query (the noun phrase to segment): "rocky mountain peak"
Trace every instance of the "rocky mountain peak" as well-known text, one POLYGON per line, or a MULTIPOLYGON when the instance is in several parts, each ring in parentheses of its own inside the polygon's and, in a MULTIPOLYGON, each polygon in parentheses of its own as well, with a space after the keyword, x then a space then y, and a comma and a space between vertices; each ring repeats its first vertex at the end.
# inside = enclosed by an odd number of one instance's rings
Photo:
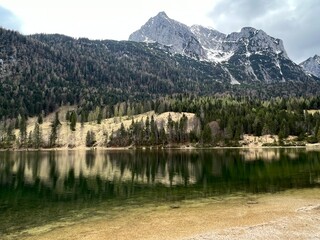
POLYGON ((179 22, 169 18, 165 12, 159 12, 156 16, 149 19, 146 24, 141 27, 141 29, 130 35, 129 40, 140 42, 156 42, 171 47, 172 52, 186 55, 194 57, 195 56, 203 60, 207 60, 215 62, 221 62, 226 61, 240 49, 245 49, 247 56, 258 53, 267 52, 274 55, 280 55, 285 58, 289 58, 288 57, 281 40, 271 37, 262 30, 258 30, 252 27, 243 27, 240 32, 234 32, 227 35, 212 28, 207 28, 200 25, 194 25, 189 27, 179 22))
POLYGON ((159 12, 156 16, 157 17, 169 19, 167 15, 164 11, 159 12))
POLYGON ((234 32, 228 35, 227 38, 228 45, 233 42, 231 49, 239 49, 239 46, 244 44, 246 49, 246 55, 258 54, 256 53, 261 54, 262 52, 275 55, 280 55, 285 58, 288 58, 285 48, 284 48, 282 40, 270 36, 262 30, 258 30, 254 28, 250 27, 243 27, 240 32, 234 32))
POLYGON ((256 29, 252 27, 243 27, 240 31, 240 33, 244 36, 248 38, 256 34, 259 30, 256 29))
POLYGON ((248 81, 280 82, 293 81, 303 81, 307 78, 305 72, 298 66, 289 59, 281 39, 274 38, 262 30, 259 30, 252 27, 244 27, 238 32, 234 32, 227 35, 211 28, 207 28, 199 25, 188 26, 175 20, 169 18, 165 12, 160 12, 155 17, 151 18, 137 31, 130 35, 129 40, 140 42, 157 42, 168 47, 175 54, 180 54, 200 60, 217 64, 221 64, 221 68, 225 75, 228 76, 231 84, 237 84, 248 81))
POLYGON ((149 19, 146 24, 142 26, 139 30, 133 33, 129 37, 129 41, 146 42, 157 42, 163 45, 169 46, 172 52, 184 54, 188 56, 199 58, 203 58, 205 55, 203 48, 194 35, 190 30, 188 26, 172 19, 167 16, 165 12, 161 12, 154 17, 149 19))
POLYGON ((320 56, 318 55, 314 55, 313 59, 320 64, 320 56))
POLYGON ((320 56, 316 55, 313 57, 311 57, 306 60, 303 62, 299 64, 306 72, 315 76, 319 78, 320 78, 320 56))

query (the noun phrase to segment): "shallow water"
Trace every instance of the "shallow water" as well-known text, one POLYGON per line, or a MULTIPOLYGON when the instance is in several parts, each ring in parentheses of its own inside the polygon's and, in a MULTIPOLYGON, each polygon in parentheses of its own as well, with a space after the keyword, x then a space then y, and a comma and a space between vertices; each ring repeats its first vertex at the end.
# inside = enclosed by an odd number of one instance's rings
POLYGON ((136 207, 151 205, 155 206, 168 203, 173 206, 184 200, 193 200, 209 198, 220 199, 228 199, 233 197, 248 198, 251 194, 273 193, 285 190, 296 189, 318 188, 320 184, 320 152, 294 149, 252 149, 174 150, 153 151, 149 150, 133 151, 63 151, 37 152, 0 152, 0 237, 5 239, 18 238, 29 234, 33 231, 45 231, 88 219, 103 217, 111 218, 123 214, 136 207))

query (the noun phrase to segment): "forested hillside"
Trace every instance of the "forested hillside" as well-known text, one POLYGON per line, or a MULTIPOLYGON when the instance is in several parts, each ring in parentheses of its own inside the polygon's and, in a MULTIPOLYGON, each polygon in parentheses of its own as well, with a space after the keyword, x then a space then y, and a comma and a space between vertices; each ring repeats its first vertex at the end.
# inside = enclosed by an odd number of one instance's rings
POLYGON ((184 93, 209 96, 216 95, 250 96, 255 98, 266 99, 279 96, 283 97, 316 95, 320 88, 318 79, 308 76, 305 81, 293 81, 281 83, 245 82, 240 85, 230 85, 230 77, 219 64, 205 61, 201 61, 178 54, 173 54, 161 45, 122 41, 75 39, 60 35, 38 35, 24 36, 16 32, 3 29, 0 30, 0 119, 15 119, 20 115, 26 118, 40 114, 47 115, 62 106, 69 105, 75 105, 87 112, 93 110, 97 107, 113 106, 114 104, 126 101, 134 102, 142 100, 150 100, 165 96, 184 93))
POLYGON ((302 145, 320 142, 320 97, 294 98, 277 98, 270 100, 262 100, 245 97, 200 97, 184 94, 171 97, 166 97, 155 100, 145 100, 133 103, 123 102, 112 106, 98 107, 92 111, 86 111, 73 105, 63 111, 57 112, 50 119, 41 116, 27 120, 24 116, 20 116, 16 119, 4 121, 0 125, 0 148, 7 148, 15 147, 19 148, 88 147, 96 146, 101 147, 177 146, 184 145, 201 146, 243 146, 250 143, 245 139, 247 135, 258 137, 270 135, 271 140, 263 144, 268 146, 289 145, 302 145))
POLYGON ((114 143, 128 145, 132 144, 137 145, 151 145, 179 143, 194 143, 202 145, 207 144, 210 146, 239 146, 239 141, 243 139, 243 135, 248 134, 254 136, 271 135, 279 137, 270 145, 292 145, 320 142, 320 111, 314 109, 320 109, 320 97, 304 98, 293 98, 287 99, 281 98, 277 98, 267 101, 242 97, 238 98, 228 97, 219 98, 213 97, 204 97, 184 96, 180 95, 172 98, 167 98, 155 101, 149 104, 156 113, 160 113, 168 111, 179 112, 188 112, 196 114, 198 121, 193 121, 190 127, 189 119, 183 117, 178 121, 172 121, 169 116, 166 124, 162 129, 157 126, 154 121, 149 119, 143 124, 133 122, 131 127, 127 129, 123 129, 115 134, 110 144, 114 143), (292 143, 284 141, 290 136, 295 136, 292 143))
POLYGON ((17 147, 24 148, 61 147, 61 142, 70 147, 76 146, 75 135, 79 136, 83 145, 91 146, 136 146, 186 144, 217 146, 238 146, 244 135, 260 136, 265 135, 277 136, 273 144, 278 145, 288 144, 284 140, 290 135, 296 136, 295 142, 303 145, 307 142, 313 143, 320 141, 320 115, 317 110, 320 109, 320 99, 318 93, 320 89, 320 81, 315 77, 306 75, 302 79, 280 82, 271 82, 244 80, 238 85, 231 84, 231 76, 221 64, 172 53, 167 47, 156 43, 142 43, 127 41, 76 39, 61 35, 49 35, 43 34, 27 36, 0 28, 0 147, 5 148, 17 147), (185 115, 175 120, 168 117, 162 121, 156 118, 164 112, 189 113, 196 117, 191 120, 185 115), (155 116, 134 121, 133 115, 154 111, 155 116), (63 129, 69 129, 68 138, 59 141, 63 129), (59 116, 59 110, 64 108, 71 109, 59 116), (48 115, 56 112, 56 118, 48 120, 48 115), (120 125, 124 119, 131 124, 120 125), (94 139, 99 130, 99 142, 94 139), (93 127, 93 123, 103 127, 93 127))
POLYGON ((47 114, 61 106, 68 104, 72 105, 76 104, 91 110, 97 106, 115 103, 130 99, 135 100, 148 99, 167 94, 183 92, 205 93, 224 92, 226 87, 212 79, 214 75, 220 69, 208 63, 200 63, 191 59, 180 56, 171 56, 158 46, 129 42, 103 41, 91 41, 87 39, 80 39, 76 40, 65 36, 57 35, 46 35, 24 36, 12 31, 7 31, 2 29, 0 35, 2 45, 0 58, 3 62, 1 68, 1 97, 0 116, 14 118, 21 114, 32 116, 43 111, 47 114), (210 79, 210 82, 205 82, 204 79, 210 79))

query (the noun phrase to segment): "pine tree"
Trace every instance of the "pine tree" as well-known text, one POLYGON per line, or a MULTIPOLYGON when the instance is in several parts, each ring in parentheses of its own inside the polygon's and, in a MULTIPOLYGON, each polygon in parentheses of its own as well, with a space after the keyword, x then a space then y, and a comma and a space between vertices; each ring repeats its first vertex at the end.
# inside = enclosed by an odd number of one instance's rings
POLYGON ((174 133, 173 134, 174 126, 174 121, 173 121, 170 113, 169 112, 167 126, 167 130, 169 137, 169 142, 171 143, 173 141, 174 133))
POLYGON ((125 138, 127 136, 127 132, 125 128, 123 123, 121 123, 120 130, 120 136, 121 138, 125 138))
POLYGON ((23 116, 22 115, 19 126, 20 134, 20 144, 23 148, 25 146, 27 137, 27 122, 25 117, 23 116))
POLYGON ((144 129, 145 135, 145 139, 144 139, 146 143, 149 143, 150 137, 150 125, 149 116, 147 116, 145 123, 145 131, 144 129))
POLYGON ((97 118, 97 124, 101 124, 102 119, 103 115, 102 117, 102 112, 101 108, 100 108, 97 118))
POLYGON ((151 145, 159 144, 158 143, 158 131, 157 124, 155 122, 153 114, 151 117, 150 126, 150 141, 151 145))
POLYGON ((36 123, 34 128, 33 135, 33 146, 38 149, 38 148, 42 147, 42 133, 41 128, 38 123, 36 123))
POLYGON ((164 145, 167 141, 166 133, 164 128, 163 126, 160 130, 159 136, 159 140, 162 145, 164 145))
POLYGON ((5 145, 8 147, 12 145, 13 141, 17 140, 16 139, 16 136, 13 131, 14 129, 14 125, 11 121, 7 128, 5 141, 5 145))
POLYGON ((179 125, 179 137, 181 142, 186 142, 188 137, 187 131, 188 123, 188 119, 185 115, 184 113, 180 120, 179 125))
POLYGON ((236 130, 234 136, 234 140, 238 140, 237 141, 241 139, 242 139, 243 131, 243 125, 239 123, 240 124, 237 124, 236 130))
POLYGON ((85 120, 86 122, 86 115, 83 109, 81 112, 81 121, 80 119, 81 123, 81 127, 85 126, 84 125, 85 120))
POLYGON ((94 132, 90 130, 90 131, 87 132, 86 137, 86 146, 88 147, 92 147, 96 142, 96 137, 94 132))
POLYGON ((19 129, 21 119, 21 115, 19 114, 15 121, 14 127, 15 129, 19 129))
POLYGON ((75 131, 76 129, 77 116, 75 112, 76 111, 72 111, 71 115, 70 116, 70 127, 71 131, 75 131))
POLYGON ((283 139, 288 137, 289 133, 288 127, 287 123, 285 119, 283 119, 282 124, 281 122, 280 129, 278 135, 280 142, 283 139))
POLYGON ((34 132, 30 131, 28 136, 27 145, 28 148, 33 147, 33 137, 32 139, 33 135, 33 133, 34 132))
POLYGON ((37 122, 39 123, 37 124, 43 124, 43 117, 41 112, 38 116, 37 122))
POLYGON ((203 143, 208 144, 212 143, 212 134, 210 126, 207 124, 206 124, 203 130, 202 135, 203 143))
POLYGON ((55 117, 52 123, 51 124, 51 133, 49 139, 49 147, 53 147, 56 146, 56 141, 58 137, 58 131, 59 127, 61 124, 59 118, 59 112, 56 112, 55 115, 55 117))

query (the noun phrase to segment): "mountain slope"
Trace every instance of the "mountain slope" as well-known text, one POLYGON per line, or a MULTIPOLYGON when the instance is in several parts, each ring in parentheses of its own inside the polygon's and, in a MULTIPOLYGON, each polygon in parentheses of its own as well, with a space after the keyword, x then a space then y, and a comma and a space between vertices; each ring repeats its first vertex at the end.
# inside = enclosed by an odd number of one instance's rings
POLYGON ((225 91, 225 86, 215 79, 229 79, 221 68, 210 63, 201 63, 193 59, 180 56, 174 56, 157 44, 145 44, 122 41, 93 41, 86 39, 75 39, 61 35, 40 35, 24 36, 16 32, 0 29, 0 42, 4 44, 0 51, 1 64, 0 71, 0 117, 16 117, 18 113, 33 115, 41 112, 50 113, 59 106, 68 104, 73 105, 79 105, 91 109, 100 105, 113 104, 131 99, 132 101, 147 98, 154 98, 168 94, 183 93, 199 93, 206 94, 225 91))
POLYGON ((289 59, 283 45, 282 40, 274 38, 268 35, 263 31, 248 27, 242 28, 240 32, 235 32, 228 35, 221 33, 216 30, 207 28, 197 25, 190 27, 169 18, 163 11, 151 19, 137 31, 130 35, 129 40, 141 42, 157 42, 170 48, 172 52, 198 58, 203 61, 208 61, 220 64, 222 68, 231 79, 230 83, 237 84, 247 82, 264 82, 268 83, 273 82, 298 81, 309 81, 303 69, 289 59), (189 46, 189 38, 196 39, 192 41, 197 43, 196 48, 188 48, 187 54, 183 46, 189 46), (181 36, 189 36, 184 38, 181 36))
POLYGON ((320 78, 320 56, 316 55, 313 57, 311 57, 306 60, 303 62, 299 64, 306 72, 312 74, 317 77, 320 78))
MULTIPOLYGON (((19 115, 34 116, 42 112, 46 115, 61 106, 70 105, 79 106, 79 111, 93 110, 98 106, 108 105, 111 110, 115 103, 140 101, 178 94, 207 95, 223 94, 264 98, 292 95, 296 96, 315 95, 320 88, 318 78, 304 74, 305 79, 299 79, 299 71, 295 72, 289 59, 280 56, 282 70, 287 76, 297 74, 293 81, 281 82, 271 81, 266 85, 265 81, 252 81, 241 67, 245 66, 241 63, 246 57, 246 50, 240 50, 225 63, 219 63, 208 61, 200 61, 193 56, 172 53, 172 48, 158 43, 144 43, 129 41, 123 41, 76 39, 58 34, 50 35, 42 34, 27 36, 11 31, 0 28, 0 119, 15 118, 19 115), (289 65, 285 72, 285 64, 289 65), (241 85, 233 86, 241 81, 241 85)), ((265 64, 269 58, 272 62, 273 58, 262 55, 266 62, 259 62, 260 57, 256 58, 251 54, 252 62, 256 61, 256 66, 266 72, 268 68, 272 70, 273 64, 265 64)))

